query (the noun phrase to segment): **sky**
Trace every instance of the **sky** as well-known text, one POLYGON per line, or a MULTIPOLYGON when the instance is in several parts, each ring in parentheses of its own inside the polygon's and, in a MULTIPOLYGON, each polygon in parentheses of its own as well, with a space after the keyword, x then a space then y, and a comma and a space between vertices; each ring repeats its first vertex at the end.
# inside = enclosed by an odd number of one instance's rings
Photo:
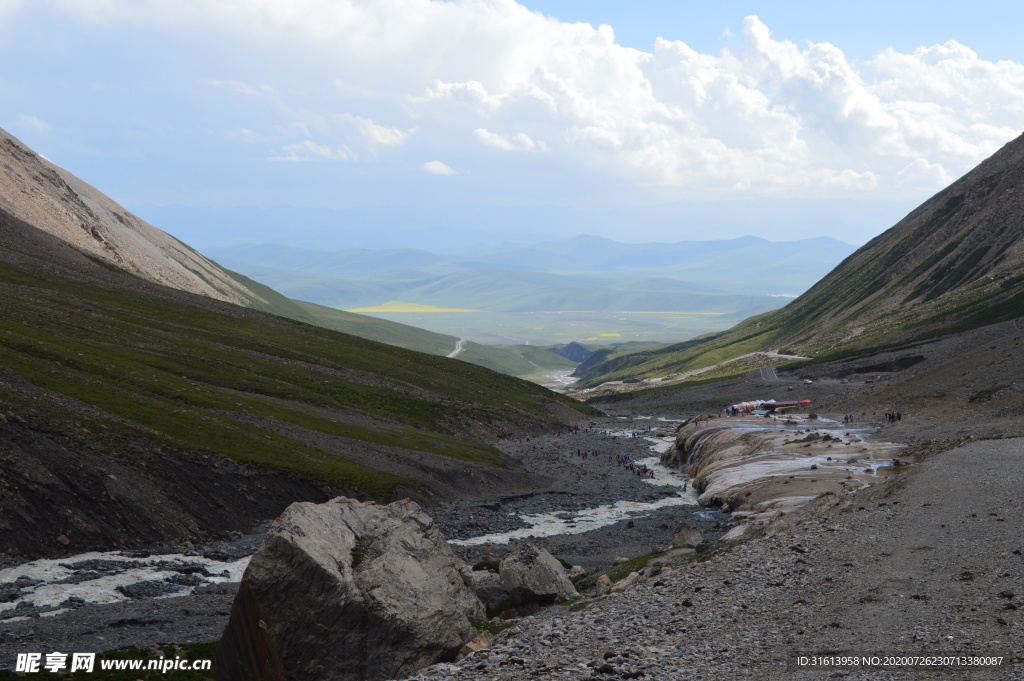
POLYGON ((319 246, 437 246, 595 234, 625 241, 672 241, 757 234, 777 241, 825 236, 862 244, 1021 133, 1024 116, 1024 3, 902 2, 748 2, 487 0, 0 0, 0 127, 150 221, 200 247, 244 240, 319 246))

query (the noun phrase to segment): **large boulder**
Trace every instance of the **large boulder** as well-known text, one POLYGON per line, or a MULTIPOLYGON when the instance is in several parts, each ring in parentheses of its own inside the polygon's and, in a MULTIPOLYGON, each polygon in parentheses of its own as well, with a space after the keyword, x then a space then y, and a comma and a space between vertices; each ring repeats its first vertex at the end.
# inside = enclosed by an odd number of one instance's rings
POLYGON ((462 645, 476 635, 467 617, 484 618, 483 607, 470 588, 467 567, 454 555, 432 520, 411 500, 400 501, 384 506, 339 497, 323 504, 296 503, 289 506, 272 527, 245 572, 218 650, 218 679, 226 681, 350 681, 404 677, 439 661, 453 659, 462 645))
POLYGON ((579 596, 565 569, 557 559, 544 549, 531 543, 519 547, 504 557, 500 566, 501 587, 513 597, 513 605, 516 601, 535 602, 543 604, 575 598, 579 596))

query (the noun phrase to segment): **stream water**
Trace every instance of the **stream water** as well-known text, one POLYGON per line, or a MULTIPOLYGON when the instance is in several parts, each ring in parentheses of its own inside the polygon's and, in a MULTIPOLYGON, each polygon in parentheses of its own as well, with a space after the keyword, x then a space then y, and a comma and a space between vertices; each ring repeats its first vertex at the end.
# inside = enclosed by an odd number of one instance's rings
POLYGON ((0 605, 0 620, 16 617, 20 609, 38 608, 40 616, 52 616, 74 605, 68 599, 81 599, 93 605, 127 600, 131 598, 170 597, 188 595, 199 585, 240 581, 250 557, 232 561, 219 561, 198 556, 179 554, 154 555, 144 558, 136 557, 135 552, 90 552, 65 558, 36 560, 11 568, 0 570, 0 598, 19 595, 0 605))
MULTIPOLYGON (((154 555, 140 558, 136 552, 91 552, 65 558, 37 560, 0 571, 0 602, 0 621, 19 617, 18 610, 33 607, 42 616, 53 616, 73 606, 68 599, 82 599, 91 604, 103 604, 137 598, 185 596, 202 584, 239 581, 249 561, 249 556, 229 562, 182 554, 154 555)), ((640 517, 667 506, 697 505, 697 497, 685 475, 660 464, 660 454, 673 446, 674 438, 649 437, 651 456, 638 461, 654 471, 654 478, 643 480, 649 484, 676 488, 679 493, 651 502, 620 501, 582 510, 524 515, 520 516, 529 527, 462 540, 453 540, 452 544, 506 543, 516 538, 585 533, 623 520, 640 517)), ((624 425, 620 428, 609 428, 607 434, 620 437, 639 437, 648 430, 624 425)))
MULTIPOLYGON (((689 479, 685 474, 660 464, 660 455, 674 445, 675 437, 665 438, 644 437, 651 445, 652 456, 636 460, 654 471, 654 477, 642 479, 646 483, 662 487, 672 487, 677 489, 677 494, 651 502, 620 501, 577 511, 518 515, 529 527, 460 540, 454 540, 449 543, 460 545, 504 544, 517 539, 584 533, 622 521, 643 516, 657 509, 673 506, 697 505, 697 494, 689 484, 689 479)), ((609 429, 607 434, 620 437, 634 437, 637 431, 630 429, 609 429)))
MULTIPOLYGON (((239 581, 250 557, 224 561, 184 554, 152 555, 129 552, 93 552, 60 559, 37 560, 0 571, 0 621, 18 617, 21 609, 49 617, 77 604, 68 599, 97 604, 116 602, 134 598, 187 596, 199 585, 239 581)), ((642 517, 662 508, 698 504, 698 496, 685 472, 661 465, 660 455, 674 446, 675 438, 654 436, 649 426, 638 427, 635 420, 605 430, 607 435, 643 439, 650 443, 649 456, 637 460, 654 472, 653 478, 643 480, 648 484, 673 488, 676 493, 651 502, 619 501, 581 510, 519 515, 527 527, 450 542, 457 545, 504 544, 516 539, 582 534, 625 520, 642 517)), ((717 484, 737 484, 749 478, 766 478, 781 475, 807 475, 810 464, 838 466, 839 461, 829 461, 823 456, 801 456, 796 462, 792 456, 770 456, 726 472, 717 484)), ((813 425, 823 435, 828 433, 839 443, 862 441, 870 428, 847 426, 822 419, 813 425)), ((841 463, 853 473, 872 475, 885 461, 861 455, 856 463, 841 463)), ((745 424, 737 420, 729 426, 762 430, 798 430, 781 424, 745 424)), ((774 506, 799 506, 810 498, 798 496, 775 500, 774 506)), ((899 447, 889 443, 873 443, 875 454, 899 447)), ((655 423, 671 420, 646 418, 655 423)))

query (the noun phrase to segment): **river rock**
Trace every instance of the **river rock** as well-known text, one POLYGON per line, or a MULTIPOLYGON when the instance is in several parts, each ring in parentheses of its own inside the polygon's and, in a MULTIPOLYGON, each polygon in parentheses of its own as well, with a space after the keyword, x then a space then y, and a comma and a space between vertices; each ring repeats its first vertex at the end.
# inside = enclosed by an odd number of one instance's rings
POLYGON ((500 574, 502 586, 508 593, 528 591, 536 602, 544 603, 554 601, 560 601, 578 597, 579 595, 561 563, 546 550, 530 542, 510 552, 501 562, 500 574))
POLYGON ((484 632, 461 647, 460 652, 460 656, 467 656, 475 652, 478 652, 487 649, 492 638, 492 634, 488 632, 484 632))
POLYGON ((676 531, 673 536, 673 543, 677 546, 694 548, 702 544, 704 540, 702 534, 699 530, 684 526, 676 531))
POLYGON ((634 584, 641 579, 641 575, 637 572, 631 572, 628 576, 617 582, 611 586, 611 591, 614 592, 623 590, 634 584))
POLYGON ((413 501, 405 500, 382 506, 339 497, 323 504, 293 503, 274 523, 243 576, 218 653, 218 678, 224 681, 347 681, 405 677, 434 663, 453 659, 464 642, 476 634, 467 617, 484 618, 484 609, 471 590, 468 568, 456 558, 432 520, 413 501))
POLYGON ((722 536, 721 540, 724 542, 733 541, 737 540, 746 535, 749 531, 751 526, 748 524, 741 524, 732 528, 722 536))

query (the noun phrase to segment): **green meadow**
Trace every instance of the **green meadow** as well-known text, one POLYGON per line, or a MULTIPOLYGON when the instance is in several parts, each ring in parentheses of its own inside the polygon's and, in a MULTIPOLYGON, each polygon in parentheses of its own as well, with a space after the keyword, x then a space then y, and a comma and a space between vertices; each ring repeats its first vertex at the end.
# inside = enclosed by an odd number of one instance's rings
POLYGON ((587 344, 615 344, 625 342, 656 342, 664 344, 684 341, 697 335, 725 329, 740 321, 744 315, 729 311, 698 312, 678 311, 567 311, 501 312, 483 310, 466 312, 426 311, 368 311, 364 309, 360 314, 400 323, 488 345, 528 345, 547 346, 575 341, 587 344))

